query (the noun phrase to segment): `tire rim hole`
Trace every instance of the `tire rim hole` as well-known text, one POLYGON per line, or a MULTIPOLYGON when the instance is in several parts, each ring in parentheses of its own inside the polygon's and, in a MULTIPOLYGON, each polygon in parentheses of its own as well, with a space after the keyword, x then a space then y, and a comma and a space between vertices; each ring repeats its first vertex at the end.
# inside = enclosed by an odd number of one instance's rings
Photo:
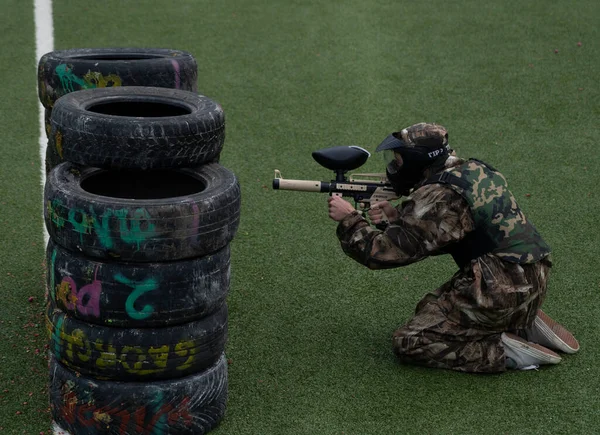
POLYGON ((125 199, 150 200, 178 197, 192 195, 205 190, 206 186, 201 180, 180 171, 170 170, 127 171, 108 170, 98 172, 86 178, 81 184, 82 189, 92 194, 101 196, 125 199))

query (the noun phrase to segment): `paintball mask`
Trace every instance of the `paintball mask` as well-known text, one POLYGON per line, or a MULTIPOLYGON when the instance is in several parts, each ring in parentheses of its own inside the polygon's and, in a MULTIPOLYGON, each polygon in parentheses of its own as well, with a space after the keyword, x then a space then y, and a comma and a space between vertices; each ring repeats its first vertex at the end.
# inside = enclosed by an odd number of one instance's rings
POLYGON ((408 196, 410 192, 422 179, 426 169, 431 168, 435 171, 442 168, 447 156, 451 151, 448 144, 448 136, 445 128, 436 124, 419 123, 398 132, 392 133, 377 147, 376 151, 383 151, 386 164, 386 174, 390 183, 398 195, 408 196))

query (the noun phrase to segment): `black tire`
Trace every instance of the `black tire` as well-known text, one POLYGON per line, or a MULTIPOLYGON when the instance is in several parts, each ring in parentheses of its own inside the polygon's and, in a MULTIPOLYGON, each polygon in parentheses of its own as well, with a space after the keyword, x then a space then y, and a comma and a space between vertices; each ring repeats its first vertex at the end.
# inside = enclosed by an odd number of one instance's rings
POLYGON ((64 430, 72 434, 83 435, 110 434, 152 434, 156 433, 178 435, 202 435, 207 433, 218 425, 226 411, 228 388, 227 362, 223 354, 215 365, 200 373, 175 380, 142 383, 101 381, 85 377, 65 368, 52 357, 50 361, 50 371, 49 390, 51 414, 54 421, 64 430))
POLYGON ((66 95, 56 102, 51 115, 51 145, 56 148, 62 160, 101 168, 124 169, 148 169, 186 167, 193 167, 213 161, 221 152, 225 138, 225 124, 224 113, 220 105, 207 97, 188 91, 150 87, 125 87, 85 90, 66 95))
POLYGON ((51 116, 52 110, 50 109, 44 109, 45 130, 47 138, 48 137, 50 137, 51 133, 51 116))
POLYGON ((214 364, 225 349, 227 338, 227 307, 224 303, 218 311, 197 321, 163 328, 117 328, 95 325, 72 318, 57 308, 50 301, 48 305, 47 322, 50 352, 57 361, 73 370, 97 379, 126 381, 141 380, 173 379, 199 372, 214 364))
POLYGON ((48 140, 48 144, 46 148, 45 157, 45 167, 46 175, 48 175, 51 170, 58 165, 63 161, 58 154, 55 147, 51 145, 51 140, 48 140))
POLYGON ((38 92, 40 101, 47 109, 51 109, 59 98, 71 92, 92 88, 116 86, 147 86, 179 89, 196 92, 197 88, 197 63, 193 56, 186 51, 164 49, 120 48, 86 48, 55 51, 46 54, 41 57, 38 64, 38 92))
POLYGON ((240 188, 236 175, 216 162, 195 168, 158 171, 110 171, 64 163, 54 168, 47 178, 44 195, 44 216, 49 235, 56 243, 69 250, 100 259, 111 259, 126 262, 158 262, 178 260, 211 254, 226 246, 234 237, 239 225, 240 213, 240 188))
MULTIPOLYGON (((51 170, 53 168, 64 161, 58 154, 56 148, 52 143, 51 137, 48 141, 48 146, 46 147, 45 170, 47 175, 51 170)), ((214 159, 206 163, 220 163, 220 153, 214 159)))
POLYGON ((51 302, 71 317, 90 323, 123 328, 145 328, 170 326, 198 320, 211 314, 221 307, 226 299, 230 284, 230 249, 228 245, 213 254, 182 261, 155 263, 129 263, 97 260, 70 252, 50 241, 46 250, 48 290, 51 302))

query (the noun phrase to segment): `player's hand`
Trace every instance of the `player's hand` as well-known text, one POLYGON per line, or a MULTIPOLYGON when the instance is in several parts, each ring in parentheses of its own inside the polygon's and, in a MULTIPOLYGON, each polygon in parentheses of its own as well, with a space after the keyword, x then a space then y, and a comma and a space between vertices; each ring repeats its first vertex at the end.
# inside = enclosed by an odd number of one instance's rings
POLYGON ((383 201, 374 205, 368 210, 368 214, 369 218, 374 225, 381 223, 385 219, 387 219, 387 222, 394 221, 397 217, 398 212, 395 207, 391 205, 388 201, 383 201))
POLYGON ((334 221, 338 222, 345 218, 349 214, 355 210, 353 206, 347 201, 338 196, 332 196, 328 198, 329 217, 334 221))

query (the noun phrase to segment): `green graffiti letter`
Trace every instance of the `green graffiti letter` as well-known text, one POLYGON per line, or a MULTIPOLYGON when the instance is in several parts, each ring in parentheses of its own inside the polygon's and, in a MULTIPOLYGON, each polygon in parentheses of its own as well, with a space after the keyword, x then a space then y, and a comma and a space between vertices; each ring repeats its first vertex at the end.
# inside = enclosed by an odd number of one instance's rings
POLYGON ((61 358, 61 340, 63 335, 62 330, 64 321, 64 317, 62 314, 57 320, 54 328, 51 332, 51 338, 54 343, 55 354, 57 359, 60 360, 61 358))
POLYGON ((112 210, 106 209, 99 220, 95 212, 90 205, 90 211, 92 218, 94 229, 101 244, 104 248, 111 249, 113 246, 113 241, 110 234, 110 219, 113 214, 112 210))
POLYGON ((80 241, 83 242, 83 233, 90 233, 90 222, 91 218, 81 209, 70 209, 68 216, 68 221, 72 224, 74 231, 80 233, 80 241), (77 214, 81 214, 81 221, 79 222, 76 218, 77 214))
POLYGON ((81 89, 95 88, 95 85, 91 84, 76 76, 72 71, 73 65, 61 64, 55 68, 55 72, 58 76, 62 87, 65 93, 73 92, 77 90, 81 89), (80 86, 76 89, 74 85, 80 86))
POLYGON ((127 210, 125 209, 115 211, 115 215, 119 217, 120 225, 121 238, 124 242, 132 244, 136 243, 139 250, 140 246, 140 243, 155 234, 155 225, 149 222, 146 230, 141 230, 141 220, 149 221, 151 217, 145 208, 139 208, 134 211, 133 216, 130 220, 130 225, 128 225, 127 214, 127 210))
POLYGON ((126 302, 126 311, 130 317, 137 320, 141 320, 149 317, 154 312, 154 308, 150 305, 146 305, 140 310, 136 310, 134 306, 136 300, 144 293, 157 289, 158 285, 156 280, 152 278, 149 278, 142 281, 132 281, 120 273, 119 273, 114 276, 115 280, 134 289, 127 299, 126 302))

